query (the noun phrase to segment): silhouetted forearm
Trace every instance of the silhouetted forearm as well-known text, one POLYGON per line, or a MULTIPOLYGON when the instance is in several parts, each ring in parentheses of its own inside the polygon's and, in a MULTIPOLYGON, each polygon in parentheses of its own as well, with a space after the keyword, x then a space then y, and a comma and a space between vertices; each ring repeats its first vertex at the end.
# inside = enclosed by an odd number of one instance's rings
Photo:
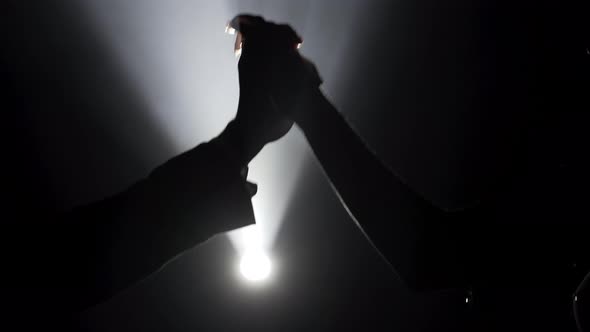
POLYGON ((254 223, 254 219, 245 177, 241 175, 243 163, 229 158, 226 152, 227 144, 219 139, 203 144, 171 160, 159 167, 145 179, 138 182, 123 192, 95 203, 78 208, 56 221, 45 223, 42 229, 33 230, 38 236, 28 258, 20 257, 24 266, 22 274, 32 279, 22 283, 25 287, 37 289, 36 294, 51 303, 54 296, 56 304, 66 304, 66 311, 79 310, 105 299, 156 271, 164 264, 181 253, 216 234, 254 223))
POLYGON ((435 207, 403 183, 400 178, 384 165, 364 143, 329 101, 317 90, 305 105, 304 117, 297 120, 315 154, 343 203, 367 236, 381 253, 393 266, 407 284, 414 288, 435 287, 444 287, 461 281, 460 259, 455 253, 453 240, 447 237, 452 231, 449 215, 435 207), (447 268, 438 271, 442 259, 447 268))

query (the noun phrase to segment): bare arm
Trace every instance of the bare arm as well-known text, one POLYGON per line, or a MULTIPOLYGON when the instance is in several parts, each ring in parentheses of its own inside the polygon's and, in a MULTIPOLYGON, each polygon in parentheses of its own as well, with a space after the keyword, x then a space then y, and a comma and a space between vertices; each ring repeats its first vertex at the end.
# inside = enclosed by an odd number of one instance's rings
POLYGON ((236 116, 218 137, 172 159, 154 170, 149 176, 122 192, 100 201, 76 209, 72 212, 49 221, 46 215, 34 221, 23 220, 11 236, 28 240, 19 243, 19 255, 8 254, 12 273, 8 284, 36 297, 39 301, 69 312, 80 310, 106 299, 159 269, 164 264, 190 248, 216 234, 254 223, 254 218, 250 200, 252 186, 247 183, 243 172, 250 161, 265 145, 282 137, 292 126, 292 121, 275 111, 267 94, 260 93, 255 64, 247 63, 250 53, 246 52, 239 64, 240 80, 240 99, 236 116))
POLYGON ((458 255, 457 245, 458 231, 465 229, 456 225, 467 218, 448 214, 435 207, 409 188, 399 177, 386 167, 364 143, 318 88, 321 83, 321 79, 314 65, 301 56, 297 50, 296 41, 300 39, 291 27, 266 21, 261 17, 240 15, 232 20, 232 26, 243 34, 243 48, 246 54, 251 47, 259 51, 251 53, 249 60, 258 63, 257 76, 265 88, 258 92, 269 93, 277 109, 285 113, 300 126, 336 192, 361 229, 409 286, 416 289, 448 287, 463 284, 466 278, 463 270, 465 259, 458 255))
POLYGON ((251 192, 242 171, 243 165, 227 153, 226 134, 176 157, 154 170, 149 176, 133 185, 126 190, 103 200, 79 207, 50 221, 46 216, 37 220, 22 220, 20 229, 12 235, 19 239, 28 239, 19 243, 18 255, 7 255, 13 261, 7 265, 16 273, 12 286, 21 288, 22 292, 34 296, 40 302, 68 312, 80 310, 104 300, 156 271, 173 258, 216 234, 255 223, 250 200, 251 192))
POLYGON ((464 261, 456 247, 457 229, 466 216, 459 213, 448 213, 434 206, 414 191, 383 163, 375 155, 349 125, 345 119, 317 88, 303 94, 306 100, 297 112, 297 122, 338 195, 363 232, 409 286, 414 289, 447 287, 460 285, 465 282, 464 261))

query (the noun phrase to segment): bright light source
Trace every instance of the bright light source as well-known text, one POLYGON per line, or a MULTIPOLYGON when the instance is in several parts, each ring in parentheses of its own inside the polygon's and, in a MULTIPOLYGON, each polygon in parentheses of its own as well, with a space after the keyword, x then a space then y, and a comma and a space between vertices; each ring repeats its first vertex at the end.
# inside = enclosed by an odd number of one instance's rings
POLYGON ((261 281, 265 279, 270 275, 271 269, 271 262, 267 255, 263 252, 259 250, 251 250, 253 251, 248 251, 242 256, 240 264, 240 272, 242 273, 243 277, 250 281, 261 281))

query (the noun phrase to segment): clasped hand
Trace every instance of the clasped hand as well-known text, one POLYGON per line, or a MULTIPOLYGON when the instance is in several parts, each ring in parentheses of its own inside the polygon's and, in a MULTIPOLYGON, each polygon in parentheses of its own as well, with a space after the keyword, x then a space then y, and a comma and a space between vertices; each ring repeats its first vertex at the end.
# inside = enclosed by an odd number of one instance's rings
POLYGON ((248 139, 254 140, 254 144, 263 145, 279 139, 284 136, 299 119, 304 116, 305 108, 302 102, 320 86, 321 80, 315 66, 301 55, 297 49, 302 40, 290 26, 267 21, 258 16, 244 15, 238 15, 230 23, 231 27, 238 31, 242 49, 238 66, 239 74, 240 98, 235 122, 243 131, 248 139))

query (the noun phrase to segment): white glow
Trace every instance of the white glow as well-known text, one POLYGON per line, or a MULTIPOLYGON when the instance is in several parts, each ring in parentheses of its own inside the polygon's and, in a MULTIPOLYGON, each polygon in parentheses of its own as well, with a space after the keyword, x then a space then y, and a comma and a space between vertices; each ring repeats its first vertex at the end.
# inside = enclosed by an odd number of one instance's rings
POLYGON ((236 30, 228 25, 227 27, 226 25, 226 31, 225 29, 226 33, 227 33, 231 35, 235 35, 236 34, 236 30))
POLYGON ((248 281, 258 282, 267 279, 271 273, 272 265, 270 260, 267 254, 268 250, 268 230, 261 229, 260 224, 254 224, 232 232, 230 236, 237 250, 237 252, 241 254, 239 268, 241 275, 248 281))
POLYGON ((264 280, 268 278, 271 272, 271 262, 269 258, 263 251, 259 250, 252 250, 245 252, 241 259, 240 266, 240 272, 244 278, 250 281, 260 281, 264 280))

